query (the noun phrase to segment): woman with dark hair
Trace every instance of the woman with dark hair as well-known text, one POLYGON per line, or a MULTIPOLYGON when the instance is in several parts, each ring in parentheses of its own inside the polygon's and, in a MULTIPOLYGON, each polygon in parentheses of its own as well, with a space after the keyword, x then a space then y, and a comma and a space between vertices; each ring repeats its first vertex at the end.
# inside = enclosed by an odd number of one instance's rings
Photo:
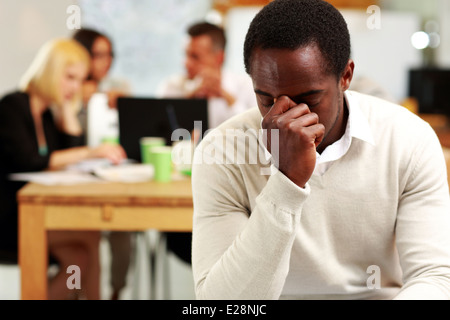
MULTIPOLYGON (((93 93, 104 91, 100 84, 105 80, 112 65, 114 56, 112 42, 106 35, 91 29, 79 29, 73 36, 73 38, 85 47, 91 55, 91 68, 88 77, 83 86, 83 99, 86 106, 93 93)), ((115 107, 115 101, 119 92, 112 90, 107 90, 110 107, 115 107)))
POLYGON ((95 93, 100 92, 107 94, 109 107, 116 108, 117 104, 117 98, 121 96, 127 95, 130 90, 129 86, 125 81, 121 80, 108 78, 108 74, 111 68, 114 58, 114 52, 112 42, 108 36, 92 29, 80 29, 73 35, 73 39, 77 41, 87 49, 91 57, 91 67, 87 78, 83 85, 83 108, 80 113, 80 118, 83 128, 86 128, 86 109, 89 101, 95 93))

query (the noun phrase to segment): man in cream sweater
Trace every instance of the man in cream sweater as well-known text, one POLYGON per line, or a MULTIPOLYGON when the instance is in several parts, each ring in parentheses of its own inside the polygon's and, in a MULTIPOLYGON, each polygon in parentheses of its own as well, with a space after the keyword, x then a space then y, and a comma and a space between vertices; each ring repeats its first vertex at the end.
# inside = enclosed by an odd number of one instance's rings
POLYGON ((429 125, 402 107, 383 100, 347 90, 352 79, 355 64, 350 58, 350 39, 345 21, 334 7, 322 0, 275 0, 260 11, 251 23, 244 45, 244 64, 252 80, 259 107, 232 118, 207 135, 196 150, 193 168, 194 216, 192 258, 196 295, 201 299, 450 299, 450 203, 445 162, 439 141, 429 125))

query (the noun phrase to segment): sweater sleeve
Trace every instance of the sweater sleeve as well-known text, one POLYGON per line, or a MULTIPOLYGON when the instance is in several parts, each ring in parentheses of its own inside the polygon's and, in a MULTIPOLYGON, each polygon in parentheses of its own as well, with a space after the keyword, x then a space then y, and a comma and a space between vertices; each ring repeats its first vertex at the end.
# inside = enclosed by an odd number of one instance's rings
POLYGON ((254 209, 250 212, 244 200, 246 194, 245 187, 239 177, 239 168, 222 164, 199 164, 198 158, 202 153, 199 147, 195 155, 192 179, 193 186, 194 208, 192 258, 196 295, 198 299, 278 299, 283 288, 289 267, 290 254, 302 210, 302 206, 310 191, 309 186, 304 189, 299 188, 280 172, 275 169, 275 173, 269 178, 266 185, 255 201, 254 209))
POLYGON ((397 218, 396 233, 396 241, 403 273, 403 287, 396 299, 450 299, 450 210, 446 166, 441 146, 434 132, 430 129, 422 134, 421 143, 412 156, 408 170, 410 170, 403 194, 400 199, 397 218))

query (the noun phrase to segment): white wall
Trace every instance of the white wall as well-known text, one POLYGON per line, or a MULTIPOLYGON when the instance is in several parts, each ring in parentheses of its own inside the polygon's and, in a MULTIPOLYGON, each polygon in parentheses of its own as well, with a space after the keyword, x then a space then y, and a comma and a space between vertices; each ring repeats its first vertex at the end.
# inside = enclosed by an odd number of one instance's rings
POLYGON ((67 28, 66 21, 70 15, 66 13, 67 8, 72 4, 76 4, 75 0, 7 0, 0 0, 0 38, 2 45, 0 52, 0 95, 15 89, 20 78, 30 64, 36 53, 44 42, 52 38, 68 35, 72 31, 67 28))
POLYGON ((365 11, 346 10, 342 10, 343 15, 347 22, 351 36, 352 48, 352 58, 355 62, 355 68, 354 77, 368 77, 388 91, 398 103, 408 96, 408 72, 410 68, 420 66, 422 62, 422 53, 411 45, 410 38, 413 33, 420 30, 421 23, 419 17, 414 13, 406 13, 383 10, 381 12, 380 29, 369 29, 366 24, 368 15, 365 11))
MULTIPOLYGON (((367 20, 370 15, 361 10, 340 10, 347 22, 351 36, 352 46, 352 57, 355 61, 355 77, 362 76, 369 78, 383 87, 397 102, 402 100, 407 96, 408 76, 408 68, 420 65, 422 53, 412 47, 410 41, 411 35, 420 29, 421 19, 413 12, 406 13, 383 10, 381 11, 381 29, 368 29, 367 20)), ((246 7, 231 9, 225 19, 228 41, 226 67, 240 72, 244 70, 243 61, 243 45, 248 27, 252 19, 260 9, 260 7, 246 7)))
POLYGON ((394 10, 398 12, 415 12, 420 18, 423 26, 428 21, 434 21, 439 23, 439 29, 441 44, 436 50, 435 61, 438 67, 450 68, 450 0, 426 0, 428 1, 420 0, 379 0, 381 7, 388 10, 394 10))
POLYGON ((441 39, 441 44, 437 51, 437 61, 439 65, 443 67, 450 68, 450 0, 439 0, 439 18, 441 25, 441 29, 440 33, 441 39))
POLYGON ((256 6, 248 6, 250 7, 234 8, 229 10, 224 20, 224 26, 226 31, 227 41, 225 67, 226 68, 235 72, 245 72, 243 58, 243 46, 248 28, 251 21, 261 8, 256 6))

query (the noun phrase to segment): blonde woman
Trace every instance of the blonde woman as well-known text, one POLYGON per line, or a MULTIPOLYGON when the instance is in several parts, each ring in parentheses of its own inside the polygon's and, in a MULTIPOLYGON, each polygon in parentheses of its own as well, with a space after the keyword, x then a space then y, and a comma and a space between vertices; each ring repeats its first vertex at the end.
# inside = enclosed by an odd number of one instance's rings
MULTIPOLYGON (((0 252, 17 252, 17 213, 16 192, 25 184, 8 180, 8 174, 16 172, 26 172, 57 169, 82 160, 92 158, 106 158, 117 164, 127 156, 120 146, 106 144, 94 149, 83 146, 82 129, 76 116, 81 102, 81 86, 87 75, 89 69, 90 59, 88 52, 74 40, 66 39, 57 39, 46 43, 41 49, 20 83, 20 89, 3 97, 0 101, 0 208, 0 252)), ((99 280, 99 232, 67 231, 49 231, 48 236, 50 258, 58 262, 60 272, 49 281, 49 299, 68 299, 73 298, 100 299, 99 280), (81 270, 81 291, 68 290, 66 283, 67 277, 66 270, 69 265, 78 265, 81 270)))

